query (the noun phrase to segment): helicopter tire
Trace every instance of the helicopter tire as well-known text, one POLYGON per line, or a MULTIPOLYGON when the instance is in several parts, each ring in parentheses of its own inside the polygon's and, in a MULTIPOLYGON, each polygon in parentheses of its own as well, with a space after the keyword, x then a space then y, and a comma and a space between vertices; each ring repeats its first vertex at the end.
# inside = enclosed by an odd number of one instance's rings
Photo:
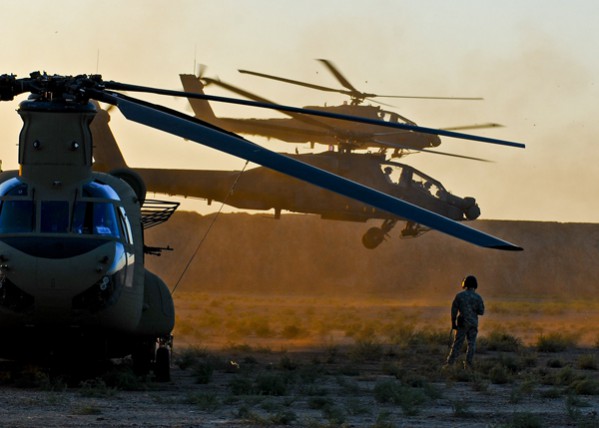
POLYGON ((468 220, 474 220, 478 218, 480 216, 481 212, 479 206, 475 204, 471 206, 465 210, 465 215, 468 220))
POLYGON ((156 352, 156 357, 155 361, 154 372, 155 378, 157 382, 166 382, 170 381, 170 351, 168 347, 159 347, 156 352))
POLYGON ((371 227, 373 228, 368 229, 366 233, 363 235, 362 240, 363 245, 368 249, 373 249, 379 246, 384 240, 385 234, 381 228, 375 227, 371 227))

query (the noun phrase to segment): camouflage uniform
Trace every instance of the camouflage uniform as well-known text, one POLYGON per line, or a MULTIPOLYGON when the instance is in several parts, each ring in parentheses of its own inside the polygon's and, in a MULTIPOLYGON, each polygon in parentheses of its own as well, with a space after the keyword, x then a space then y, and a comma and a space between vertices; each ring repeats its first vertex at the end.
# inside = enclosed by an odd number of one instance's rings
POLYGON ((472 289, 469 288, 457 294, 452 304, 451 312, 452 326, 456 331, 451 349, 447 359, 447 364, 453 364, 460 354, 463 345, 464 339, 467 339, 467 347, 466 364, 471 367, 476 346, 475 344, 478 331, 478 316, 484 314, 484 303, 482 298, 472 289))

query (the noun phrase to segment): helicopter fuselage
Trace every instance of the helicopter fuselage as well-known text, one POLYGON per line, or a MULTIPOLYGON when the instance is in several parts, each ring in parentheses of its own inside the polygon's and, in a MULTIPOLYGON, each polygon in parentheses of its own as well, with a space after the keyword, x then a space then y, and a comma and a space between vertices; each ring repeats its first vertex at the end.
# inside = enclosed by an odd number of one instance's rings
POLYGON ((69 103, 31 100, 21 103, 19 112, 24 120, 19 147, 20 170, 3 172, 0 176, 0 334, 20 346, 0 347, 0 357, 20 357, 22 353, 35 352, 56 354, 62 351, 90 353, 100 357, 115 357, 131 354, 137 344, 145 344, 170 335, 174 324, 174 310, 172 300, 164 283, 145 269, 140 197, 126 182, 112 175, 92 171, 92 146, 89 125, 95 113, 93 104, 73 105, 69 103))
MULTIPOLYGON (((365 149, 377 149, 383 151, 391 148, 397 153, 403 150, 421 150, 439 146, 441 141, 438 135, 426 134, 409 130, 385 128, 376 125, 352 122, 342 122, 335 119, 323 117, 313 118, 295 114, 288 118, 257 119, 253 118, 225 118, 216 116, 207 100, 189 99, 196 117, 235 133, 272 138, 292 143, 300 143, 323 144, 331 146, 338 146, 344 150, 365 149)), ((414 122, 394 112, 385 110, 378 106, 352 103, 347 103, 336 106, 307 106, 303 108, 328 113, 355 116, 392 123, 415 125, 414 122)), ((187 91, 203 94, 204 84, 194 75, 180 75, 183 86, 187 91)), ((253 99, 264 100, 242 90, 243 95, 253 99)), ((224 85, 234 91, 238 89, 226 84, 224 85)))
MULTIPOLYGON (((366 221, 370 219, 398 219, 393 214, 313 186, 309 186, 298 180, 263 167, 258 167, 247 171, 167 170, 135 168, 143 178, 149 191, 177 195, 191 196, 224 202, 229 205, 245 209, 286 211, 319 214, 322 218, 355 221, 366 221)), ((480 211, 473 198, 461 198, 448 192, 440 182, 407 165, 385 160, 384 155, 329 152, 316 154, 287 155, 293 158, 345 177, 430 210, 454 220, 472 220, 478 217, 480 211), (389 174, 385 172, 385 168, 390 168, 389 174)))

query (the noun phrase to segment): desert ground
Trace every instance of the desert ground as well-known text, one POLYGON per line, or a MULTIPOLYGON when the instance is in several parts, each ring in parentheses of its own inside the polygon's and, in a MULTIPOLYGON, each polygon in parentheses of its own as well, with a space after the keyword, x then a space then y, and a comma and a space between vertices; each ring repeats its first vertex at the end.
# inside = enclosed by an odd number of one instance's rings
POLYGON ((0 426, 92 426, 247 427, 270 426, 327 427, 528 427, 599 426, 599 301, 596 297, 599 232, 598 225, 519 222, 475 222, 478 227, 524 246, 525 252, 508 254, 471 247, 432 232, 413 240, 391 239, 373 252, 361 248, 360 236, 368 225, 326 222, 310 216, 292 216, 276 221, 263 216, 225 215, 216 219, 183 212, 165 225, 148 231, 148 245, 171 245, 176 250, 148 260, 148 267, 165 279, 173 291, 177 313, 171 382, 162 383, 132 375, 129 359, 114 361, 98 370, 76 372, 5 363, 0 366, 0 426), (443 367, 450 340, 449 306, 464 274, 477 274, 487 310, 481 320, 475 368, 443 367))
MULTIPOLYGON (((442 367, 449 345, 449 330, 431 328, 435 315, 446 316, 445 308, 387 301, 352 301, 330 298, 325 302, 294 296, 274 299, 267 295, 241 296, 186 292, 177 297, 178 315, 171 382, 160 383, 133 375, 128 359, 118 360, 92 374, 54 371, 39 367, 6 364, 0 366, 1 426, 28 427, 90 426, 221 427, 295 426, 300 427, 551 427, 599 425, 599 357, 596 344, 584 343, 577 332, 544 329, 550 318, 507 332, 487 319, 481 327, 475 368, 467 371, 459 365, 449 368, 442 367), (533 339, 528 328, 541 332, 533 339)), ((577 323, 579 311, 599 316, 599 305, 584 303, 552 303, 539 310, 577 323)), ((489 307, 489 318, 511 317, 503 304, 489 307)))

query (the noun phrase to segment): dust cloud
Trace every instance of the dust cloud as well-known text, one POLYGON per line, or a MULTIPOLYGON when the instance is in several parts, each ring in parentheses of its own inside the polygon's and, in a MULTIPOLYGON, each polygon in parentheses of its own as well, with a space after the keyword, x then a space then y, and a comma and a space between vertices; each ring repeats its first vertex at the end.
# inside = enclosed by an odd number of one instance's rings
POLYGON ((361 243, 361 235, 370 227, 378 225, 322 220, 312 215, 284 215, 279 221, 265 215, 227 214, 202 216, 196 213, 179 212, 166 224, 147 231, 146 245, 172 246, 176 251, 163 253, 162 257, 147 257, 147 266, 164 278, 171 289, 176 286, 183 292, 197 291, 244 294, 267 293, 276 295, 391 296, 395 299, 449 299, 458 291, 461 279, 469 273, 479 277, 480 290, 488 297, 536 299, 589 299, 595 297, 599 270, 596 261, 599 256, 599 224, 513 221, 478 221, 471 223, 474 227, 524 247, 524 252, 507 252, 480 248, 433 231, 415 239, 399 240, 399 227, 391 232, 391 238, 374 250, 366 250, 361 243))

